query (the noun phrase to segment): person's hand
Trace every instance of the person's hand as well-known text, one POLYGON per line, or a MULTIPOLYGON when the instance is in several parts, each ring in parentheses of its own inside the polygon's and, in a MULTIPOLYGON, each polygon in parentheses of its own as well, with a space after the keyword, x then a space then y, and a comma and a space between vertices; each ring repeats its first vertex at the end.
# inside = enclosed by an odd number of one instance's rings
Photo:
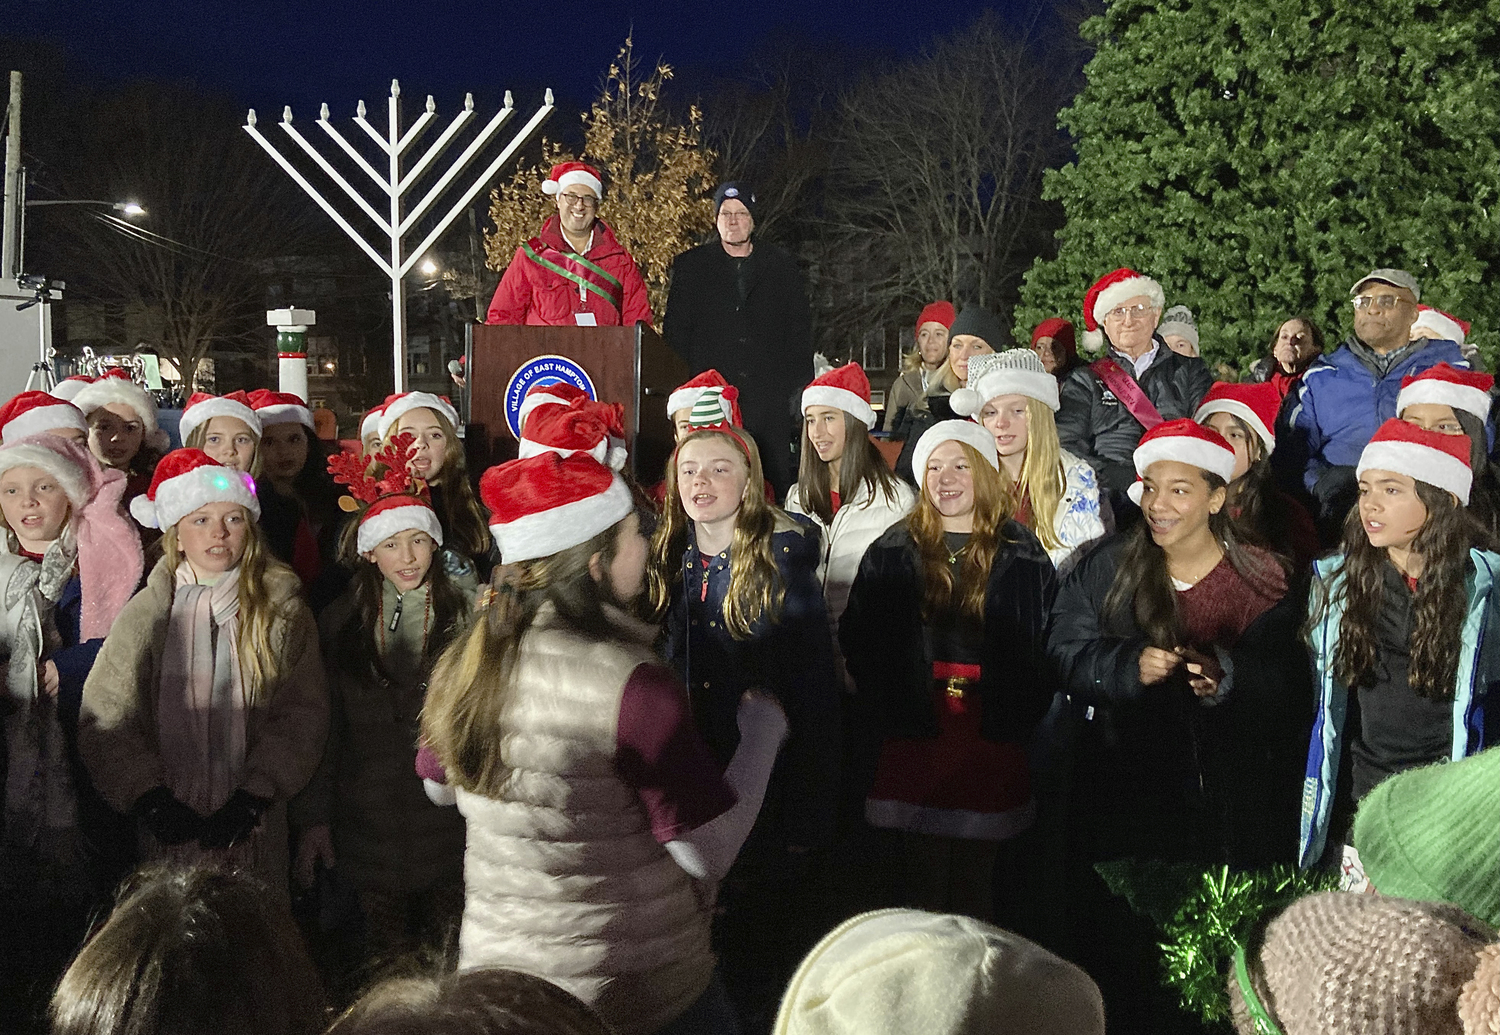
POLYGON ((1166 680, 1182 662, 1182 657, 1174 651, 1153 647, 1147 647, 1142 650, 1138 663, 1140 683, 1147 686, 1156 685, 1166 680))
POLYGON ((185 843, 198 837, 205 822, 197 812, 176 798, 167 786, 158 786, 142 795, 131 809, 155 838, 164 845, 173 846, 185 843))
POLYGON ((328 824, 320 824, 310 828, 303 834, 299 844, 294 870, 295 877, 304 888, 311 888, 314 882, 317 861, 321 860, 326 868, 331 868, 335 865, 331 829, 328 824))
POLYGON ((773 738, 779 746, 788 736, 788 725, 784 710, 776 697, 760 689, 749 689, 741 696, 737 710, 737 726, 743 739, 761 731, 773 738))
POLYGON ((1189 686, 1198 697, 1210 697, 1216 695, 1225 673, 1216 656, 1206 654, 1193 648, 1179 648, 1189 679, 1189 686))
POLYGON ((48 659, 38 669, 39 688, 46 696, 55 697, 59 694, 60 680, 58 669, 54 661, 48 659))
POLYGON ((262 814, 270 804, 270 800, 258 797, 241 788, 236 790, 218 810, 204 821, 203 828, 198 838, 200 846, 205 849, 226 849, 247 838, 258 825, 262 814))

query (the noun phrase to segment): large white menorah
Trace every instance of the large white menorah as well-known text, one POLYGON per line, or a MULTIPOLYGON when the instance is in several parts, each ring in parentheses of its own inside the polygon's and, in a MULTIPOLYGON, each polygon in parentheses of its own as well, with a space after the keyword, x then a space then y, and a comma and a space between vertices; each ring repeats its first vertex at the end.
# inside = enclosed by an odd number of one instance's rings
POLYGON ((484 149, 514 112, 511 92, 506 92, 503 106, 408 212, 402 201, 420 178, 432 171, 434 164, 474 115, 473 94, 467 95, 463 109, 413 166, 403 171, 403 155, 436 117, 435 101, 429 94, 423 114, 403 133, 400 126, 399 82, 393 79, 388 100, 388 133, 384 136, 366 120, 366 104, 359 100, 354 121, 375 143, 388 159, 388 175, 383 175, 330 123, 328 105, 323 103, 317 123, 349 158, 374 181, 389 204, 389 217, 384 216, 294 127, 291 106, 284 107, 281 128, 381 231, 388 249, 384 257, 258 129, 256 112, 250 108, 244 129, 278 164, 390 278, 394 392, 406 391, 406 314, 404 277, 455 219, 535 131, 554 108, 553 92, 548 88, 542 106, 424 236, 415 248, 406 249, 406 240, 468 164, 484 149))

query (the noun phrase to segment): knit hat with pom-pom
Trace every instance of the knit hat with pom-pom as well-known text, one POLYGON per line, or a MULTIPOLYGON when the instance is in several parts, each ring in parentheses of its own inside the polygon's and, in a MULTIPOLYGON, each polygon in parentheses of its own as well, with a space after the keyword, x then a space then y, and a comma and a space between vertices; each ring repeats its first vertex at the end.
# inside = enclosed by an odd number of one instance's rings
POLYGON ((1060 406, 1058 382, 1054 376, 1047 373, 1039 357, 1030 348, 974 356, 969 360, 967 385, 954 391, 949 401, 955 413, 976 418, 989 400, 1004 395, 1015 394, 1037 399, 1056 412, 1060 406))

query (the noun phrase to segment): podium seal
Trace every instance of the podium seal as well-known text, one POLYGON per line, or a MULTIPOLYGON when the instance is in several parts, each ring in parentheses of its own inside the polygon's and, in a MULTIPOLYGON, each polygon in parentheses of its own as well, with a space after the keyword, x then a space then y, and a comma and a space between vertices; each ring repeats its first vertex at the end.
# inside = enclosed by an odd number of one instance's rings
POLYGON ((535 386, 558 383, 566 383, 586 392, 589 398, 597 400, 595 387, 587 371, 572 359, 556 355, 545 355, 530 358, 516 370, 507 383, 504 398, 504 412, 507 425, 514 438, 520 438, 520 408, 526 393, 535 386))

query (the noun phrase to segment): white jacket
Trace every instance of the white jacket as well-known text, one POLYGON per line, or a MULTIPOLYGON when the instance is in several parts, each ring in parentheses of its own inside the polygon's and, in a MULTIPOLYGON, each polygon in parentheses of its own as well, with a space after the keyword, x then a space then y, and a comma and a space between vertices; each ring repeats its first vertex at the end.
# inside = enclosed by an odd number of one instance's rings
POLYGON ((1064 450, 1061 454, 1065 480, 1064 492, 1054 516, 1053 529, 1061 544, 1058 548, 1048 550, 1049 556, 1061 575, 1071 568, 1083 547, 1114 531, 1113 514, 1106 498, 1101 496, 1096 474, 1088 463, 1064 450))

